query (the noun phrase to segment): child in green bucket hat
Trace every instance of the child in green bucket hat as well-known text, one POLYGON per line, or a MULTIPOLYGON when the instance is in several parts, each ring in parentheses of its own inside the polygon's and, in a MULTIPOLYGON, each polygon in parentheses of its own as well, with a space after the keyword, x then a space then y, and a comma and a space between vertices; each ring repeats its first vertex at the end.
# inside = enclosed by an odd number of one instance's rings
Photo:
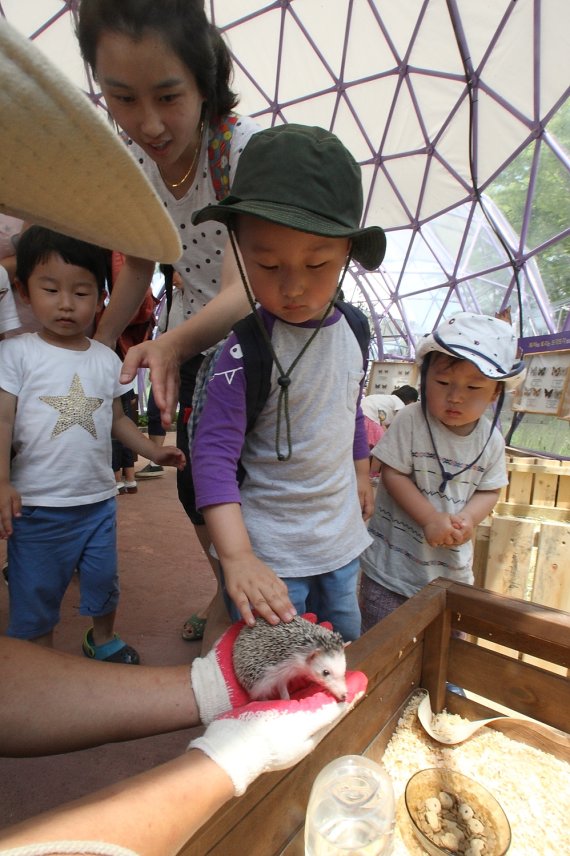
POLYGON ((254 622, 254 611, 271 606, 273 623, 310 610, 331 623, 349 641, 361 633, 357 595, 358 557, 370 541, 365 524, 374 504, 368 478, 368 448, 360 402, 364 377, 363 354, 346 314, 336 304, 351 259, 370 271, 381 265, 387 241, 381 227, 360 227, 363 203, 360 168, 336 135, 317 127, 289 124, 262 131, 251 138, 242 153, 229 197, 194 213, 193 224, 214 220, 227 226, 244 286, 273 362, 269 393, 254 426, 247 431, 246 406, 247 383, 242 350, 235 334, 230 335, 216 363, 192 443, 192 464, 198 508, 202 511, 219 561, 230 618, 254 622), (235 474, 240 461, 245 475, 240 485, 235 474))

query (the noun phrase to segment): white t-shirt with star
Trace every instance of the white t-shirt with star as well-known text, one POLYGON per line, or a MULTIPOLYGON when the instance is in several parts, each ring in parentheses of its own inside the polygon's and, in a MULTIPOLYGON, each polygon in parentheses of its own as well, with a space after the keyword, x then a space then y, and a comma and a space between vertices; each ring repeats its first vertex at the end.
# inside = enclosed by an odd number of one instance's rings
POLYGON ((90 504, 110 498, 117 493, 111 463, 111 434, 113 401, 127 389, 118 382, 122 363, 115 353, 100 343, 90 340, 86 351, 70 350, 46 343, 35 333, 28 333, 0 342, 0 388, 18 398, 13 435, 13 459, 11 463, 11 482, 21 495, 23 505, 60 507, 90 504))

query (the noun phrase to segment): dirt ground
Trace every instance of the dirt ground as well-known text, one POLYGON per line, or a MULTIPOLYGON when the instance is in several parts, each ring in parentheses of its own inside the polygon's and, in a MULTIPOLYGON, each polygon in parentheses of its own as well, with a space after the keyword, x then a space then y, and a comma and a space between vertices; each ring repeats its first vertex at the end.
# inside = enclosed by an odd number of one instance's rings
MULTIPOLYGON (((116 629, 126 641, 139 651, 143 663, 150 665, 168 665, 190 663, 200 652, 200 643, 182 641, 180 631, 185 619, 193 612, 207 605, 215 589, 214 578, 191 525, 177 499, 174 470, 167 470, 162 477, 140 481, 138 493, 117 497, 120 572, 122 590, 116 629)), ((62 755, 25 759, 0 759, 0 827, 16 822, 167 760, 183 752, 193 732, 189 730, 62 755)), ((56 648, 80 656, 82 636, 90 621, 78 614, 78 583, 75 578, 66 595, 55 641, 56 648)), ((0 633, 5 632, 7 623, 8 589, 0 580, 0 633)), ((0 543, 0 560, 4 563, 6 544, 0 543)), ((10 704, 0 688, 0 704, 10 704)), ((147 460, 140 458, 136 469, 145 465, 147 460)), ((44 688, 38 688, 39 699, 44 688)))

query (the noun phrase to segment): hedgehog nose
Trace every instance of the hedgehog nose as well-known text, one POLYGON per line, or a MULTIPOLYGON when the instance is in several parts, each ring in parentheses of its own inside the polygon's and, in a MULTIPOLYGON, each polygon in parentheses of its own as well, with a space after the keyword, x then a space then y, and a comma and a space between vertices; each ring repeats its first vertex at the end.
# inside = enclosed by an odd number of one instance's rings
POLYGON ((339 701, 343 701, 342 702, 346 701, 347 697, 347 693, 345 692, 339 697, 339 701))

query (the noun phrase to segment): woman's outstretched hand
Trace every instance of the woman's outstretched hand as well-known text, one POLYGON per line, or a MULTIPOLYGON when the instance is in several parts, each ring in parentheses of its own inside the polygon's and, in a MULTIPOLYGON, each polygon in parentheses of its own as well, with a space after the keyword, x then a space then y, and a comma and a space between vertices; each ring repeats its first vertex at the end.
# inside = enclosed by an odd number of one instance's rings
POLYGON ((162 426, 167 429, 171 427, 178 403, 180 360, 177 348, 171 342, 167 333, 155 340, 147 341, 132 347, 128 351, 123 364, 120 379, 121 383, 128 383, 133 380, 139 368, 149 368, 150 376, 155 402, 160 412, 162 426))

